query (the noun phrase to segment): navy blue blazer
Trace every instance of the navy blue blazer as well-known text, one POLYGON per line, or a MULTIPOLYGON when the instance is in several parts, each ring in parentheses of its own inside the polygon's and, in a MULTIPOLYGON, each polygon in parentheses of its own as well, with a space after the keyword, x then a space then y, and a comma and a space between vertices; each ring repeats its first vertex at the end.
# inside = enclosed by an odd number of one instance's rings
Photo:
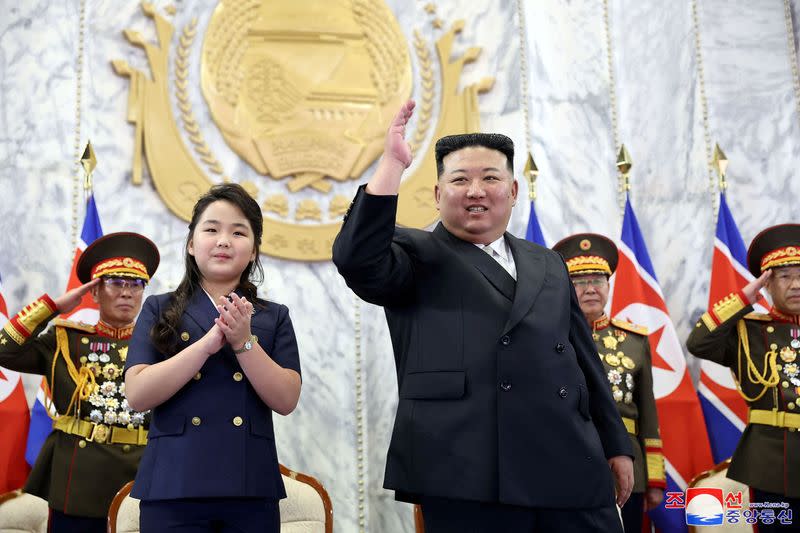
POLYGON ((471 243, 458 239, 440 224, 431 232, 394 227, 398 196, 372 196, 360 188, 333 246, 333 260, 349 286, 364 300, 384 307, 393 345, 400 396, 386 465, 385 488, 395 489, 398 500, 419 501, 419 495, 547 508, 586 508, 613 505, 614 481, 606 458, 634 452, 611 394, 602 364, 562 258, 553 251, 505 234, 516 264, 516 281, 490 256, 471 243))
MULTIPOLYGON (((197 375, 167 401, 153 409, 146 449, 140 464, 131 495, 142 500, 217 497, 252 497, 279 499, 286 496, 279 468, 274 439, 271 409, 260 399, 241 368, 231 347, 226 344, 220 351, 209 357, 197 375)), ((281 366, 300 372, 297 342, 286 305, 262 301, 265 306, 257 309, 251 320, 252 333, 258 337, 260 346, 281 366)), ((150 341, 150 331, 173 294, 168 293, 148 297, 139 316, 128 350, 126 369, 139 364, 156 364, 175 354, 161 354, 150 341)), ((177 353, 203 336, 213 325, 219 314, 204 291, 199 290, 191 297, 180 326, 177 353)))

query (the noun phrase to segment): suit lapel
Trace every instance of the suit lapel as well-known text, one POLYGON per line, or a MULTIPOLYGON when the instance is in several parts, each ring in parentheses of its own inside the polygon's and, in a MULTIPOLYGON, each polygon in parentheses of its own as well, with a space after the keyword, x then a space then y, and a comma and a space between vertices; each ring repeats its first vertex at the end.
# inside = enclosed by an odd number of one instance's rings
POLYGON ((208 331, 213 327, 215 318, 219 317, 219 313, 211 301, 209 297, 202 288, 198 288, 191 297, 187 306, 185 313, 204 331, 208 331))
POLYGON ((489 282, 493 286, 510 301, 514 299, 515 281, 511 276, 497 261, 484 251, 473 244, 462 240, 449 233, 440 222, 433 231, 434 235, 448 243, 452 247, 457 250, 458 254, 464 258, 466 262, 474 266, 489 282))
POLYGON ((506 232, 505 236, 513 255, 517 273, 516 289, 513 297, 511 311, 507 322, 504 328, 504 334, 514 328, 530 310, 542 288, 546 273, 545 262, 541 254, 535 252, 522 244, 519 239, 506 232))

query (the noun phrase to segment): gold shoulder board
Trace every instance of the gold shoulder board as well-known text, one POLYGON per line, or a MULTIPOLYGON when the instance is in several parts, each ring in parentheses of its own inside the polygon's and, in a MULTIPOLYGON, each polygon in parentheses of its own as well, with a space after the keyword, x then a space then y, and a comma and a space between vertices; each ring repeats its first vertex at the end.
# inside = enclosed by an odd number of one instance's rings
POLYGON ((611 319, 611 323, 615 326, 621 329, 631 332, 646 336, 648 335, 648 329, 643 326, 637 325, 627 321, 613 318, 615 319, 611 319))
POLYGON ((80 322, 76 322, 63 319, 57 318, 52 321, 52 323, 54 326, 81 331, 94 334, 96 330, 95 325, 91 325, 80 322))
POLYGON ((752 312, 747 314, 743 317, 745 319, 761 321, 772 321, 772 317, 768 314, 756 312, 752 312))

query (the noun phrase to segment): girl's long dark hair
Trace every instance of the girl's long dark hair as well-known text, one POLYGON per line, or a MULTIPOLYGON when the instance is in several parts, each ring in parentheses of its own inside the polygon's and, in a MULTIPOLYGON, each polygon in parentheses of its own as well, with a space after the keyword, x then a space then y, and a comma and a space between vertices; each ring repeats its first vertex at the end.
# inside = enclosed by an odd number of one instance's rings
POLYGON ((208 206, 217 201, 226 201, 239 208, 249 222, 253 232, 256 255, 255 259, 249 263, 241 275, 237 288, 252 304, 257 305, 257 285, 263 281, 264 275, 258 252, 261 243, 263 231, 263 219, 261 210, 257 202, 239 184, 223 184, 214 186, 195 203, 184 250, 185 274, 169 302, 150 332, 151 339, 154 345, 162 354, 169 355, 173 354, 177 347, 181 318, 191 297, 197 290, 201 290, 201 274, 194 257, 188 253, 188 245, 192 238, 195 227, 208 206))

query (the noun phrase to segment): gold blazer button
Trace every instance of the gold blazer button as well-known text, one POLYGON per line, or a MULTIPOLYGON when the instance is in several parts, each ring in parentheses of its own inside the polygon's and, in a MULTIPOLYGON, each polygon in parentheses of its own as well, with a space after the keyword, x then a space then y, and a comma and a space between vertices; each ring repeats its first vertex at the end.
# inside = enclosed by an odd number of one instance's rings
POLYGON ((241 417, 237 416, 233 418, 233 424, 238 427, 242 425, 243 424, 243 420, 241 417))
POLYGON ((200 380, 202 376, 201 372, 197 372, 193 378, 195 380, 200 380))
POLYGON ((186 341, 190 340, 190 336, 188 332, 184 331, 185 332, 182 332, 180 336, 181 340, 186 341))
POLYGON ((235 372, 233 375, 233 379, 238 382, 243 380, 243 374, 240 372, 235 372))
POLYGON ((201 420, 200 417, 193 417, 191 420, 191 421, 194 426, 198 426, 201 424, 201 420))

